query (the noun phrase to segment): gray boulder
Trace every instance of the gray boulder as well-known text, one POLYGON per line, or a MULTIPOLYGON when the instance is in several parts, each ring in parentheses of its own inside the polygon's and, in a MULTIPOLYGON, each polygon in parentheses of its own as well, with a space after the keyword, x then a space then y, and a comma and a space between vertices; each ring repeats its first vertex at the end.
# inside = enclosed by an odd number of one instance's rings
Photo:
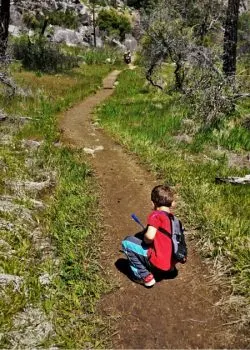
POLYGON ((128 50, 130 50, 132 52, 136 51, 137 47, 138 43, 137 45, 137 40, 130 34, 126 34, 125 37, 125 39, 123 43, 127 49, 128 50))
POLYGON ((22 15, 18 9, 17 7, 12 4, 10 7, 10 24, 12 24, 14 26, 21 26, 23 22, 22 21, 22 15))
POLYGON ((15 37, 16 37, 20 36, 21 32, 21 28, 17 26, 10 24, 9 27, 8 32, 9 30, 9 34, 15 37))
POLYGON ((73 30, 61 28, 62 27, 54 27, 54 33, 51 40, 54 42, 59 43, 65 43, 69 46, 79 45, 82 44, 83 40, 83 39, 82 35, 78 32, 73 30))

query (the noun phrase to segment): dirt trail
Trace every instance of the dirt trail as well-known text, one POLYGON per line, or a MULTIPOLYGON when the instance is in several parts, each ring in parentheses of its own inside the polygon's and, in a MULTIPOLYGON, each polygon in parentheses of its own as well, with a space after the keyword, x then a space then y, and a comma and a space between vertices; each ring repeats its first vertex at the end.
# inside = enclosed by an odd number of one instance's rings
POLYGON ((245 348, 244 340, 225 324, 230 321, 215 304, 222 296, 217 288, 209 283, 207 268, 203 265, 190 243, 188 264, 179 267, 179 274, 176 279, 160 281, 151 289, 147 289, 130 281, 127 276, 118 271, 115 264, 122 265, 124 256, 119 252, 121 239, 127 235, 135 233, 138 228, 130 218, 130 214, 134 212, 145 221, 147 215, 151 209, 150 200, 151 188, 159 182, 139 164, 134 156, 127 153, 116 143, 91 123, 91 113, 94 107, 112 94, 114 83, 119 72, 115 71, 104 80, 103 88, 64 114, 60 121, 60 126, 63 131, 63 141, 73 147, 88 148, 89 160, 93 167, 101 187, 102 205, 106 235, 103 244, 102 258, 107 268, 117 280, 120 286, 115 292, 105 296, 101 302, 100 309, 103 314, 117 316, 117 327, 118 333, 113 338, 113 347, 121 349, 146 349, 165 348, 169 349, 204 348, 245 348), (90 150, 102 145, 103 151, 100 147, 94 153, 90 150))

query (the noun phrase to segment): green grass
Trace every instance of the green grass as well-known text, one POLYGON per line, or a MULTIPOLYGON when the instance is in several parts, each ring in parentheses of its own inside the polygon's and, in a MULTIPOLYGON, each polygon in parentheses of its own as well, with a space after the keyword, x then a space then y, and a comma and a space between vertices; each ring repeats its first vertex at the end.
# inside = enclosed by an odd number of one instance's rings
POLYGON ((147 87, 140 71, 135 71, 126 71, 120 75, 118 88, 112 98, 97 110, 97 116, 102 126, 106 129, 124 145, 138 155, 150 169, 163 179, 166 183, 177 186, 180 197, 178 212, 188 228, 192 229, 195 240, 199 243, 201 253, 206 257, 214 258, 217 263, 223 259, 222 269, 228 280, 234 293, 249 297, 250 279, 250 269, 249 265, 250 253, 249 247, 250 199, 250 186, 215 185, 215 177, 221 176, 244 175, 249 173, 249 169, 228 169, 226 153, 218 152, 213 146, 222 146, 229 149, 241 149, 249 145, 242 133, 236 137, 237 131, 231 130, 226 139, 221 136, 215 140, 212 133, 208 134, 199 132, 196 136, 192 145, 176 141, 175 136, 183 131, 182 121, 187 113, 187 107, 180 102, 178 96, 174 95, 168 96, 147 87))
POLYGON ((77 56, 82 59, 85 63, 91 65, 96 64, 103 64, 120 66, 124 65, 123 56, 123 55, 120 49, 114 48, 107 46, 106 46, 102 48, 97 48, 93 49, 93 48, 70 47, 65 45, 64 47, 63 45, 63 50, 66 54, 70 54, 76 56, 77 56))
MULTIPOLYGON (((16 224, 15 229, 11 231, 0 229, 0 238, 7 241, 15 253, 1 260, 0 272, 22 276, 24 282, 19 291, 14 292, 11 287, 1 294, 0 306, 1 310, 0 318, 1 332, 5 334, 1 339, 1 347, 10 347, 8 332, 12 330, 15 315, 31 305, 44 311, 53 325, 54 333, 40 345, 47 347, 54 345, 65 348, 105 347, 108 343, 108 323, 95 314, 95 306, 102 293, 110 289, 109 285, 101 276, 101 268, 98 257, 101 237, 100 214, 98 210, 98 189, 91 170, 84 160, 83 152, 55 146, 59 136, 57 125, 57 113, 62 112, 100 87, 103 78, 112 69, 111 65, 84 66, 69 73, 55 76, 43 75, 42 76, 16 68, 14 74, 16 80, 24 87, 28 87, 33 91, 33 96, 7 98, 0 95, 0 105, 6 113, 31 117, 32 121, 14 132, 14 143, 10 146, 0 146, 0 158, 4 168, 0 183, 0 195, 9 195, 14 194, 4 186, 4 180, 19 179, 32 179, 40 172, 56 172, 56 186, 52 191, 44 193, 35 199, 46 201, 46 211, 35 211, 32 216, 35 223, 30 223, 20 219, 20 213, 2 213, 1 218, 16 224), (53 252, 45 256, 34 247, 31 233, 35 230, 36 226, 40 227, 42 236, 52 242, 53 252), (31 154, 21 147, 21 139, 43 140, 42 146, 31 154), (41 284, 38 277, 47 272, 52 276, 51 284, 47 286, 41 284), (35 161, 30 169, 24 164, 28 157, 35 161)), ((29 198, 14 201, 23 204, 25 209, 31 209, 33 205, 29 198)), ((1 132, 8 130, 1 126, 1 132)))

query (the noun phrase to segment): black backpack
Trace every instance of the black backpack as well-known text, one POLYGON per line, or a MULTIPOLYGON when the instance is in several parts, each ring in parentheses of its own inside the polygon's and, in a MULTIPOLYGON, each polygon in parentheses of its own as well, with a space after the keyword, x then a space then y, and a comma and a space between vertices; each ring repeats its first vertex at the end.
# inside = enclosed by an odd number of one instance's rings
POLYGON ((172 241, 173 250, 173 254, 174 258, 177 262, 184 263, 186 262, 187 252, 187 248, 185 240, 184 231, 180 220, 179 220, 173 215, 169 214, 166 212, 164 212, 170 220, 171 224, 171 233, 160 227, 160 228, 157 229, 162 233, 168 236, 172 241))

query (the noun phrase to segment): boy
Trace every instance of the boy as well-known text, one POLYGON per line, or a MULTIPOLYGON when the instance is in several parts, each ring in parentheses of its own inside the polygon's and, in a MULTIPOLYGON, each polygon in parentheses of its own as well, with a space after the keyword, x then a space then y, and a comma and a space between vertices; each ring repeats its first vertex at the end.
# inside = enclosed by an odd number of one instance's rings
POLYGON ((169 186, 159 185, 151 191, 151 200, 155 209, 149 214, 147 221, 147 227, 144 233, 143 240, 133 236, 126 237, 122 242, 123 253, 127 256, 133 279, 137 282, 143 284, 147 287, 152 287, 156 282, 152 272, 153 271, 159 272, 174 271, 176 262, 173 257, 172 250, 172 240, 170 236, 166 234, 166 231, 172 235, 172 231, 171 218, 173 218, 173 214, 171 214, 171 207, 173 207, 174 201, 174 193, 169 186))

